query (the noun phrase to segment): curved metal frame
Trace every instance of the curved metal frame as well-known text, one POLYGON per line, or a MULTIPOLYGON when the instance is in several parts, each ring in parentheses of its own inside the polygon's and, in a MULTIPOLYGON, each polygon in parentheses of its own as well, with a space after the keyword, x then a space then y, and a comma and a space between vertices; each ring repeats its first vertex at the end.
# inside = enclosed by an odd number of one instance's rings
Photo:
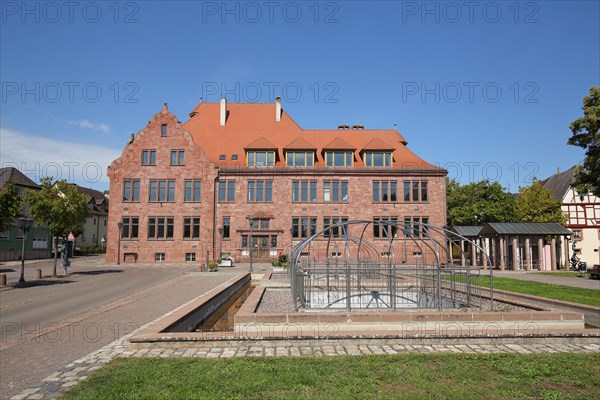
MULTIPOLYGON (((413 232, 417 227, 422 237, 404 234, 404 253, 403 265, 397 266, 394 240, 400 232, 406 233, 404 224, 389 220, 355 220, 339 222, 321 230, 291 248, 289 256, 292 295, 296 309, 310 306, 307 296, 305 278, 309 277, 309 286, 322 279, 326 279, 327 307, 345 300, 348 311, 352 309, 352 298, 366 296, 361 290, 361 279, 365 279, 366 272, 381 269, 380 275, 386 277, 389 293, 383 294, 390 297, 390 304, 383 303, 392 309, 397 309, 396 298, 407 298, 398 294, 397 282, 400 276, 410 276, 417 280, 429 282, 434 278, 435 282, 433 290, 437 299, 437 308, 442 309, 444 305, 444 292, 456 290, 457 283, 461 284, 465 283, 468 289, 467 301, 469 305, 472 291, 470 279, 475 273, 480 274, 481 269, 470 267, 454 267, 448 244, 457 239, 461 239, 473 245, 488 262, 490 274, 490 296, 493 305, 493 264, 485 249, 467 238, 445 228, 419 222, 411 222, 409 229, 413 232), (336 252, 334 271, 336 279, 341 275, 340 260, 336 253, 343 253, 342 265, 345 275, 345 296, 332 301, 331 296, 331 262, 330 249, 332 245, 336 252), (387 261, 381 262, 380 247, 365 240, 365 233, 372 224, 377 224, 387 242, 387 261), (319 245, 311 263, 310 254, 318 238, 326 238, 324 267, 324 271, 318 275, 314 272, 320 258, 319 245), (425 264, 415 263, 413 274, 407 272, 411 264, 407 264, 407 238, 421 254, 425 264), (349 235, 350 226, 364 225, 359 237, 349 235), (455 279, 456 271, 466 271, 464 282, 455 279), (304 266, 300 258, 305 251, 309 252, 308 260, 304 266), (352 260, 351 243, 356 245, 356 259, 352 260), (443 269, 440 253, 445 252, 446 268, 443 269), (352 293, 352 281, 356 282, 358 293, 352 293), (448 271, 452 272, 450 285, 446 276, 448 271), (425 270, 426 279, 418 275, 425 270), (342 234, 333 235, 334 229, 342 234), (439 240, 438 235, 443 237, 443 243, 439 240), (343 252, 338 251, 343 243, 343 252), (433 263, 426 262, 433 258, 433 263), (436 274, 431 276, 426 273, 436 274)), ((372 292, 373 299, 368 303, 367 308, 379 294, 376 290, 372 292)), ((460 247, 460 252, 464 255, 464 250, 460 247)), ((418 289, 425 292, 423 287, 418 289)))

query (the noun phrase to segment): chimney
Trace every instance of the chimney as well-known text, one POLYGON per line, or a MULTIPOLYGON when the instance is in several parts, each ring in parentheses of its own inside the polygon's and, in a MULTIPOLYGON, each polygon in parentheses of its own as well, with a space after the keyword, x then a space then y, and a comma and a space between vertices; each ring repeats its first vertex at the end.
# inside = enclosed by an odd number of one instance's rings
POLYGON ((281 99, 278 95, 275 99, 276 109, 276 122, 280 122, 281 120, 281 111, 282 113, 281 106, 281 99))
POLYGON ((225 126, 227 114, 227 102, 225 98, 221 98, 220 103, 220 126, 225 126))

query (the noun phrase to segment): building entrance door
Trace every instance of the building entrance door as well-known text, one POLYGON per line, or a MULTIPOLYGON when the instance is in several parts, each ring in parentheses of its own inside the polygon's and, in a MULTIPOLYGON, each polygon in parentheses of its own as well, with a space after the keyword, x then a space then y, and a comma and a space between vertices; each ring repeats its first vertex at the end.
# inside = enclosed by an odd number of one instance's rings
POLYGON ((252 239, 253 253, 253 258, 260 259, 269 259, 269 236, 259 236, 261 235, 255 236, 253 235, 252 239))

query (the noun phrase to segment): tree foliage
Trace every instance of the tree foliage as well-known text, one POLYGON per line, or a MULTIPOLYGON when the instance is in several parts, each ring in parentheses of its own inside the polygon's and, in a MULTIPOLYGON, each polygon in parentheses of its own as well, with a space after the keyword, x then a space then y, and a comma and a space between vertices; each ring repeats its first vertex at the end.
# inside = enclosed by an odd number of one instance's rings
POLYGON ((571 123, 569 127, 572 132, 572 137, 568 139, 568 144, 581 147, 586 149, 586 156, 582 166, 578 168, 575 176, 577 192, 582 193, 586 193, 590 191, 596 195, 600 195, 600 87, 591 86, 589 96, 583 97, 583 107, 584 115, 571 123))
POLYGON ((528 187, 521 187, 519 191, 520 193, 519 197, 516 201, 516 212, 518 220, 522 222, 557 222, 563 224, 567 221, 561 209, 561 201, 553 199, 552 191, 544 188, 538 181, 534 181, 532 185, 528 187))
POLYGON ((0 191, 0 232, 10 229, 14 221, 19 215, 22 204, 22 200, 19 196, 18 190, 12 181, 9 181, 0 191))
MULTIPOLYGON (((76 186, 70 184, 65 180, 57 181, 53 183, 51 177, 41 178, 41 191, 30 191, 25 195, 25 199, 29 204, 29 210, 38 225, 43 223, 47 224, 52 236, 55 238, 61 237, 65 239, 70 231, 76 234, 82 232, 86 220, 90 215, 90 211, 86 200, 86 196, 78 191, 76 186)), ((55 256, 53 272, 53 276, 56 276, 58 245, 57 239, 55 242, 55 256)))
POLYGON ((85 195, 78 192, 77 187, 68 183, 65 179, 53 183, 51 178, 46 177, 41 179, 41 191, 30 191, 26 193, 25 198, 29 205, 29 210, 37 224, 46 223, 51 233, 55 237, 66 237, 69 232, 82 232, 86 220, 90 214, 85 195))
POLYGON ((447 219, 449 225, 480 225, 491 222, 510 222, 515 220, 515 201, 511 194, 504 190, 504 188, 497 182, 492 183, 488 180, 462 185, 452 179, 447 182, 447 219))

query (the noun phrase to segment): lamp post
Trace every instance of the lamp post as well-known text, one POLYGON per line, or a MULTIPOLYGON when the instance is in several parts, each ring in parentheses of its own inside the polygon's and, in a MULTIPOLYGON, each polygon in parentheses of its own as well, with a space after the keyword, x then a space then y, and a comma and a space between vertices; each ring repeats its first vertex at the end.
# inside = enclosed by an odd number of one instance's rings
POLYGON ((104 245, 105 241, 104 236, 101 240, 101 252, 104 252, 104 245))
POLYGON ((219 227, 218 230, 220 238, 220 245, 219 250, 220 248, 219 257, 222 257, 222 249, 223 235, 224 229, 223 227, 219 227))
POLYGON ((250 263, 249 272, 252 273, 253 271, 253 265, 252 254, 253 250, 252 233, 253 228, 254 218, 251 217, 247 220, 249 220, 250 229, 249 238, 249 246, 250 250, 249 251, 250 263))
POLYGON ((21 264, 20 278, 19 278, 18 282, 21 283, 25 282, 24 275, 25 253, 25 244, 27 232, 29 231, 33 224, 33 219, 21 217, 18 221, 20 229, 23 231, 22 245, 21 264))
POLYGON ((121 231, 123 223, 122 222, 118 222, 118 254, 117 265, 120 265, 120 261, 121 243, 121 231))

